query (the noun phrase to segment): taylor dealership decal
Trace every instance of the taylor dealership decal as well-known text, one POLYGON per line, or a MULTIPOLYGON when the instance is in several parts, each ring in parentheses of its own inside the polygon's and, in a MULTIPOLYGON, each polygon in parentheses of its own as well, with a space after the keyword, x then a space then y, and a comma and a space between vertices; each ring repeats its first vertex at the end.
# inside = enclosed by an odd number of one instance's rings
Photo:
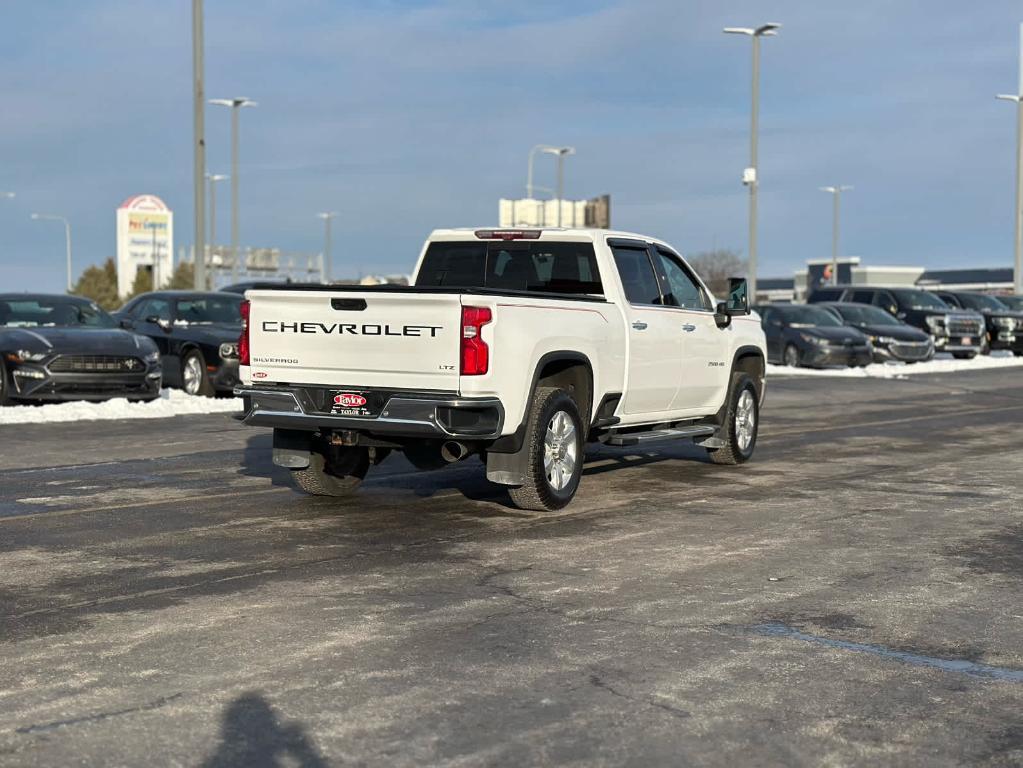
POLYGON ((331 411, 331 415, 340 415, 367 416, 371 414, 367 407, 367 398, 361 394, 349 392, 335 392, 332 402, 331 411))

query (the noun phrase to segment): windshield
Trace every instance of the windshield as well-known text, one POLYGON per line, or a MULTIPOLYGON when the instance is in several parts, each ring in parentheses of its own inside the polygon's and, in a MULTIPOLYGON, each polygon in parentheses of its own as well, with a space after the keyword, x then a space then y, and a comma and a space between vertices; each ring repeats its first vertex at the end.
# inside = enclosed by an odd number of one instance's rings
POLYGON ((995 297, 979 294, 974 294, 962 293, 956 295, 963 307, 969 309, 982 311, 987 310, 997 311, 1004 310, 1008 307, 995 297))
POLYGON ((882 309, 870 306, 836 305, 835 308, 847 322, 866 325, 884 325, 897 326, 902 324, 897 319, 882 309))
POLYGON ((240 308, 242 297, 237 295, 227 294, 222 296, 208 296, 178 300, 175 322, 186 324, 222 324, 241 325, 241 319, 240 308))
POLYGON ((58 297, 48 298, 15 298, 0 299, 0 326, 29 328, 49 327, 118 328, 113 318, 93 303, 69 298, 58 297))
POLYGON ((1011 295, 1013 296, 999 296, 998 298, 1001 303, 1014 310, 1023 310, 1023 296, 1011 295))
POLYGON ((946 310, 950 307, 936 295, 926 291, 898 291, 896 294, 900 303, 907 306, 912 309, 931 309, 946 310))
POLYGON ((839 327, 843 325, 836 317, 826 310, 813 306, 788 306, 786 307, 777 307, 773 309, 784 324, 794 328, 813 327, 839 327))

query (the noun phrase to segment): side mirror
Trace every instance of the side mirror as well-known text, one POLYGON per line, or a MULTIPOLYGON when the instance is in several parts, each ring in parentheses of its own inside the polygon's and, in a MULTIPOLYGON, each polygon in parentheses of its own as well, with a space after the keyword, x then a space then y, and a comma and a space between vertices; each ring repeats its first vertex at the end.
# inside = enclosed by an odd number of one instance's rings
POLYGON ((750 314, 748 287, 747 279, 741 278, 729 278, 729 292, 726 304, 726 312, 730 315, 746 315, 750 314))
POLYGON ((120 327, 127 330, 131 330, 134 325, 133 321, 129 318, 120 318, 119 323, 120 327))
POLYGON ((154 315, 145 318, 145 322, 154 324, 159 326, 162 330, 167 331, 171 330, 172 324, 169 320, 163 319, 154 315))
POLYGON ((726 329, 731 325, 732 319, 732 315, 728 311, 726 302, 718 302, 714 316, 716 324, 719 329, 726 329))

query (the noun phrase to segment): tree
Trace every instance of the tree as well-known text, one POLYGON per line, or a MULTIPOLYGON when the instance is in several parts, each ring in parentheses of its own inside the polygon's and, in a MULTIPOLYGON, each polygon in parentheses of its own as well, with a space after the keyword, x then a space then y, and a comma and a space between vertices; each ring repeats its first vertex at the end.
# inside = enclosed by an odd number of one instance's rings
POLYGON ((142 268, 138 268, 133 282, 129 292, 125 299, 127 301, 136 296, 153 290, 153 276, 151 270, 142 268))
POLYGON ((194 268, 192 262, 180 261, 175 268, 171 278, 167 286, 168 289, 177 290, 191 290, 194 286, 194 268))
POLYGON ((85 269, 70 292, 75 295, 91 299, 104 309, 109 310, 117 309, 121 304, 117 289, 117 270, 113 258, 109 258, 100 266, 93 265, 85 269))
POLYGON ((723 298, 727 296, 729 285, 729 278, 745 276, 747 269, 747 261, 740 256, 739 252, 729 249, 717 249, 712 251, 702 252, 690 255, 687 260, 704 281, 717 298, 723 298))

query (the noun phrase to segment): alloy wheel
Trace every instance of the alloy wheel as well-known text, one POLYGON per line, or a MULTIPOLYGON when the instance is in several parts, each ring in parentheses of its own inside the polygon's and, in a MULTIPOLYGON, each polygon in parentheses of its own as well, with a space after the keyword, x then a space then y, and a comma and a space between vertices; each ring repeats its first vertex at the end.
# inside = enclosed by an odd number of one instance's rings
POLYGON ((544 470, 549 484, 555 491, 561 491, 569 484, 576 471, 579 458, 576 429, 571 417, 564 411, 559 410, 552 416, 546 431, 544 441, 544 470))
POLYGON ((740 395, 735 410, 735 437, 739 450, 745 453, 749 450, 755 435, 756 425, 756 411, 754 398, 749 389, 744 389, 740 395))
POLYGON ((202 385, 204 373, 199 356, 193 355, 186 360, 183 372, 183 383, 185 391, 189 394, 194 395, 198 394, 202 385))

